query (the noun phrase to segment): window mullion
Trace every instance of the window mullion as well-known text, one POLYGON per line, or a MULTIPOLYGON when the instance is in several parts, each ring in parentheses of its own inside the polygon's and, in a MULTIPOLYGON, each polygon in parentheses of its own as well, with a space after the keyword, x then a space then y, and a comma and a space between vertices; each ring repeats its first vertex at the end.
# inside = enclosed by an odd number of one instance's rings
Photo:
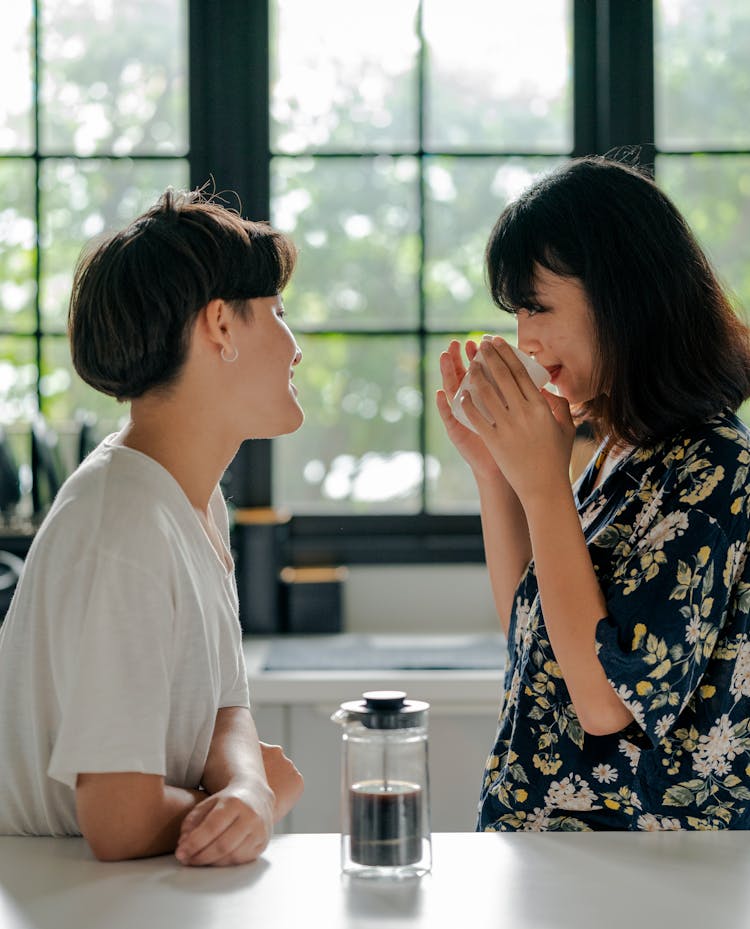
MULTIPOLYGON (((268 0, 221 0, 189 0, 190 166, 191 187, 197 187, 212 179, 217 191, 246 217, 255 220, 266 220, 270 217, 269 12, 268 0), (233 202, 233 192, 240 202, 233 202)), ((228 489, 234 503, 241 507, 268 507, 272 501, 272 442, 264 439, 244 443, 229 470, 228 489)))
POLYGON ((639 151, 639 163, 653 166, 655 156, 654 143, 654 51, 653 0, 596 0, 596 78, 597 94, 596 125, 596 151, 603 154, 624 147, 636 147, 639 151))

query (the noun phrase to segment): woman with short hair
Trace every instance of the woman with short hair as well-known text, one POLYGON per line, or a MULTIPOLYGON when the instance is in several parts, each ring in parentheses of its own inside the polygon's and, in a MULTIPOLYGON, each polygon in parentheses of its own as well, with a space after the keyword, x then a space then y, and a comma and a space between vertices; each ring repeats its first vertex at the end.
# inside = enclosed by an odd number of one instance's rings
POLYGON ((300 775, 278 747, 260 745, 250 711, 226 508, 218 482, 244 439, 282 435, 296 430, 304 419, 291 378, 302 354, 285 322, 281 293, 295 266, 293 243, 265 224, 249 222, 205 196, 167 191, 155 205, 125 229, 90 246, 78 262, 69 309, 69 332, 74 366, 84 382, 130 405, 130 419, 120 433, 106 438, 66 481, 32 544, 18 588, 0 634, 0 834, 84 835, 100 859, 111 860, 172 852, 186 865, 228 865, 254 860, 268 843, 273 824, 291 808, 303 789, 300 775))

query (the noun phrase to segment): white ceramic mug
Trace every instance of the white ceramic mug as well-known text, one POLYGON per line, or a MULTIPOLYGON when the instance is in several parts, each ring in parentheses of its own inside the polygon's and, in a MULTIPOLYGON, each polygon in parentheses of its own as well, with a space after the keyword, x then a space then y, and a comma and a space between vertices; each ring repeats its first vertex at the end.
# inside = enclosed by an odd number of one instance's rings
MULTIPOLYGON (((464 391, 468 391, 475 405, 484 418, 489 422, 493 421, 491 416, 474 393, 469 370, 468 370, 451 402, 452 412, 455 418, 465 426, 473 431, 477 431, 467 418, 460 402, 460 396, 464 391)), ((516 355, 523 364, 536 387, 540 389, 549 383, 549 375, 546 369, 533 358, 516 347, 510 345, 516 355)), ((493 338, 489 335, 485 335, 482 340, 493 338)), ((482 358, 477 356, 480 363, 482 358)))

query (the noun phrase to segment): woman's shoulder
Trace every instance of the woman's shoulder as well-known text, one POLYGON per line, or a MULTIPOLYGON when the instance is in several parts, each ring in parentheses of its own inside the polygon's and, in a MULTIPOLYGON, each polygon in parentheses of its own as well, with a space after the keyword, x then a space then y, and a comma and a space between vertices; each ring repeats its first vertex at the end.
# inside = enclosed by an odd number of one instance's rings
POLYGON ((642 462, 652 481, 659 486, 664 502, 670 501, 673 507, 681 509, 700 510, 709 518, 726 527, 735 522, 734 531, 745 532, 750 518, 750 430, 735 413, 724 411, 706 422, 682 430, 679 434, 649 450, 637 450, 634 457, 642 462))
POLYGON ((79 551, 109 551, 136 554, 161 549, 165 539, 181 532, 194 518, 188 502, 173 478, 156 462, 137 452, 119 446, 103 444, 91 453, 62 486, 50 512, 40 530, 39 535, 79 546, 79 551))

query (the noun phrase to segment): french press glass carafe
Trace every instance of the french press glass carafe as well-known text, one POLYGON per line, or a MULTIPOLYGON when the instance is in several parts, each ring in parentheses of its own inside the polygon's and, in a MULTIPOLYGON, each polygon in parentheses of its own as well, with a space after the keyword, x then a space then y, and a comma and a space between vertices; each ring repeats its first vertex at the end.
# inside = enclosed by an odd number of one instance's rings
POLYGON ((427 753, 427 719, 429 704, 406 699, 406 693, 395 691, 377 691, 363 694, 362 700, 343 703, 332 719, 343 726, 341 801, 342 826, 341 845, 341 866, 345 873, 377 877, 405 877, 423 875, 431 869, 431 837, 429 819, 429 795, 427 753))

